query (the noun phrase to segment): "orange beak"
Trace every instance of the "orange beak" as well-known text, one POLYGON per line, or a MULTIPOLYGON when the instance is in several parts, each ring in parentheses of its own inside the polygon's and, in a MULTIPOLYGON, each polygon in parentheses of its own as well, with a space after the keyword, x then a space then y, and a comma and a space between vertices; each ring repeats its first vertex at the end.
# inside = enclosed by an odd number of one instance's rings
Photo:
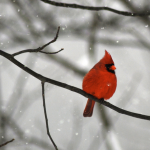
POLYGON ((115 70, 116 68, 114 65, 109 68, 111 70, 115 70))

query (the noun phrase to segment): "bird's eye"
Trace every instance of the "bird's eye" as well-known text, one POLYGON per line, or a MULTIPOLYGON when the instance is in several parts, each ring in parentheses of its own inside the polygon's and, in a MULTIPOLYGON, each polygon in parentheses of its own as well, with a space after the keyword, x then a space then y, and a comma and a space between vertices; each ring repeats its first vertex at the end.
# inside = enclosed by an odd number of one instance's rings
POLYGON ((105 64, 106 68, 108 68, 108 69, 115 64, 105 64))
POLYGON ((105 66, 108 72, 115 73, 115 71, 113 71, 117 68, 113 65, 115 64, 105 64, 105 66))

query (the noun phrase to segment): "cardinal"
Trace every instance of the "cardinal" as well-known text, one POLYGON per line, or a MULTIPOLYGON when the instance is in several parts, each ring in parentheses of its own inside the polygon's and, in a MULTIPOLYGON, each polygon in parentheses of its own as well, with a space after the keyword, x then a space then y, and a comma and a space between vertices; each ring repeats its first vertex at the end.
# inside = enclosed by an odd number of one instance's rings
MULTIPOLYGON (((112 97, 116 89, 117 83, 117 79, 115 74, 115 70, 116 68, 114 64, 114 62, 110 54, 105 50, 105 54, 103 58, 86 74, 83 80, 83 82, 82 87, 85 92, 94 96, 99 99, 104 98, 102 99, 106 100, 112 97)), ((93 109, 94 107, 95 101, 88 99, 86 106, 84 110, 83 115, 85 117, 91 117, 93 113, 93 109)))

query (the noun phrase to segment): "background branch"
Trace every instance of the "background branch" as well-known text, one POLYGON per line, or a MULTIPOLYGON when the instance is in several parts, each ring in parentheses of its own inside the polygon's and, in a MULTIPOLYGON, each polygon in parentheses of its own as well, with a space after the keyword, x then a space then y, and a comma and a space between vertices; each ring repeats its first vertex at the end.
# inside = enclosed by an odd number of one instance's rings
POLYGON ((0 147, 2 147, 14 141, 16 139, 12 139, 12 140, 6 142, 0 145, 0 147))
POLYGON ((46 110, 45 97, 44 86, 44 82, 41 82, 42 88, 42 92, 43 104, 44 112, 46 124, 47 133, 49 137, 49 138, 53 144, 56 150, 58 150, 58 149, 50 134, 49 130, 48 119, 46 110))
POLYGON ((49 0, 40 0, 42 1, 49 4, 56 6, 70 8, 82 9, 84 10, 99 11, 104 10, 113 12, 120 15, 129 16, 133 16, 131 17, 136 16, 148 16, 150 15, 150 11, 149 13, 148 11, 143 13, 144 12, 140 13, 134 13, 125 11, 121 11, 107 7, 99 7, 85 6, 76 4, 72 4, 57 2, 49 0))

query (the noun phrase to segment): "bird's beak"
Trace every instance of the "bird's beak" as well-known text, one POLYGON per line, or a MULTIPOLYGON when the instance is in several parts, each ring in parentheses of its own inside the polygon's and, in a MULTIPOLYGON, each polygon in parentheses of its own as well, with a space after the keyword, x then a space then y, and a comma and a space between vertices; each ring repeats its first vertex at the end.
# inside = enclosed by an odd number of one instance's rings
POLYGON ((115 70, 117 68, 113 65, 108 69, 113 70, 115 70))

